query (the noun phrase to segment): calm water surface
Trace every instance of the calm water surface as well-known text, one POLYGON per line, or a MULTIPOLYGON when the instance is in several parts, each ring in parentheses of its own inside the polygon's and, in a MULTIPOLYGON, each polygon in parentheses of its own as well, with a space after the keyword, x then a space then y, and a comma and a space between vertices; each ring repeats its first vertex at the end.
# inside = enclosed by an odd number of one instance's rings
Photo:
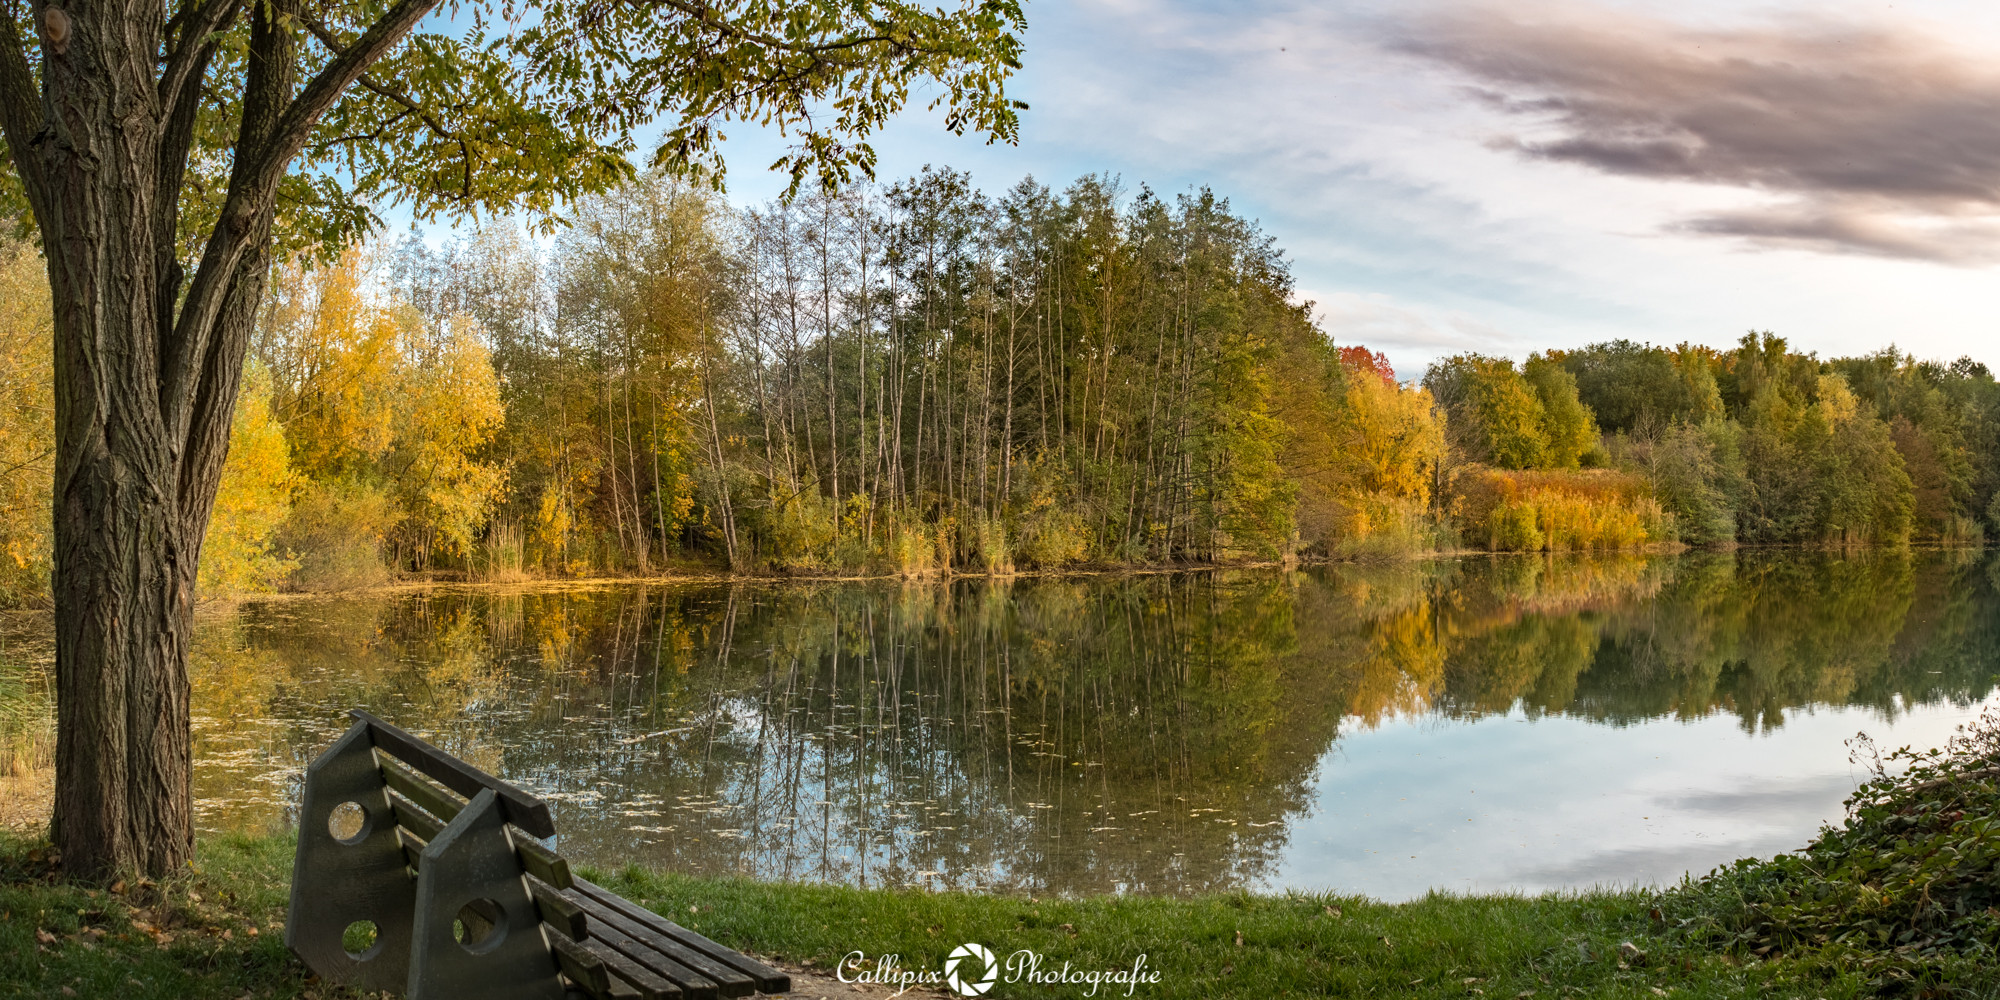
MULTIPOLYGON (((1436 887, 1477 890, 1666 882, 1738 857, 1801 846, 1865 774, 1845 742, 1864 731, 1884 746, 1935 745, 1982 711, 2000 678, 2000 563, 1976 553, 1921 553, 1854 558, 1788 553, 1617 559, 1481 558, 1390 567, 930 584, 615 585, 419 591, 361 598, 268 600, 203 617, 194 665, 198 808, 205 829, 284 825, 304 765, 345 726, 344 709, 362 705, 555 802, 562 851, 581 861, 848 883, 1048 892, 1330 889, 1403 899, 1436 887)), ((16 624, 13 651, 41 648, 16 624)))

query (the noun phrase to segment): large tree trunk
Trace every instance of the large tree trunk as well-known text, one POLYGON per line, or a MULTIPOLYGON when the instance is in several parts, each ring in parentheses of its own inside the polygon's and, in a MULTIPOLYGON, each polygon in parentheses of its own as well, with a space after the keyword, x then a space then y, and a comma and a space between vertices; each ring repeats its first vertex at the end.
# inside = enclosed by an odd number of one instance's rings
POLYGON ((37 5, 41 80, 36 80, 13 17, 0 18, 0 125, 42 236, 54 304, 56 445, 53 587, 56 609, 57 774, 53 835, 68 868, 91 877, 130 869, 159 875, 183 867, 193 852, 187 651, 197 561, 221 475, 245 351, 268 269, 276 188, 313 125, 334 99, 429 10, 434 0, 401 0, 298 91, 296 39, 274 5, 223 0, 188 3, 167 24, 158 3, 80 0, 71 8, 37 5), (184 275, 178 208, 196 121, 196 102, 222 29, 238 15, 250 17, 249 48, 228 192, 194 274, 184 275))
POLYGON ((40 143, 41 187, 37 214, 47 256, 55 326, 54 594, 56 610, 57 775, 54 834, 70 866, 93 875, 128 866, 158 873, 185 863, 191 846, 189 715, 185 652, 190 594, 200 535, 190 543, 181 507, 181 446, 162 413, 157 245, 160 145, 153 67, 157 58, 157 12, 107 6, 66 12, 43 8, 46 140, 40 143))

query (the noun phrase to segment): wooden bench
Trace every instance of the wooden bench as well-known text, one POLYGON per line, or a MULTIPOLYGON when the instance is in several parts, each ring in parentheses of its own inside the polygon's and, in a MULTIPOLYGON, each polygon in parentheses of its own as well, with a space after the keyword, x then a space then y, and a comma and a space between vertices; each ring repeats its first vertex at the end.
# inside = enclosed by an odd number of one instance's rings
POLYGON ((402 990, 412 1000, 470 997, 480 1000, 705 1000, 789 991, 789 976, 573 875, 564 859, 539 841, 555 833, 546 803, 367 713, 355 710, 353 726, 309 767, 302 797, 299 840, 286 928, 286 944, 324 980, 372 990, 402 990))

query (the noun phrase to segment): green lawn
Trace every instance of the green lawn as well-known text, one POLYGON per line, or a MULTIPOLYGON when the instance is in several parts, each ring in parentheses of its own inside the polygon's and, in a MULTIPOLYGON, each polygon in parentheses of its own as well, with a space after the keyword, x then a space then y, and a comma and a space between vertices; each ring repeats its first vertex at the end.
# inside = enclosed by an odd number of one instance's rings
MULTIPOLYGON (((1041 953, 1044 971, 1128 969, 1142 953, 1160 981, 1137 987, 1132 996, 1186 997, 1316 995, 1370 997, 1862 997, 1880 995, 1859 976, 1791 962, 1737 959, 1684 940, 1653 915, 1654 896, 1644 892, 1524 897, 1435 897, 1396 905, 1332 896, 1235 894, 1189 900, 1109 897, 1071 900, 835 888, 694 878, 632 870, 603 874, 606 885, 728 944, 828 969, 850 951, 901 955, 903 969, 939 968, 951 947, 979 941, 1004 957, 1023 948, 1041 953), (1621 963, 1619 946, 1627 941, 1644 954, 1621 963)), ((88 887, 59 880, 39 846, 17 838, 0 840, 0 996, 153 998, 350 997, 358 994, 317 984, 281 945, 281 931, 292 844, 288 837, 204 839, 197 871, 173 883, 88 887)), ((1087 996, 1088 985, 1029 985, 1001 982, 992 997, 1087 996)), ((1968 983, 1905 988, 1909 996, 1985 996, 1968 983)), ((1124 996, 1123 986, 1099 988, 1098 995, 1124 996)))

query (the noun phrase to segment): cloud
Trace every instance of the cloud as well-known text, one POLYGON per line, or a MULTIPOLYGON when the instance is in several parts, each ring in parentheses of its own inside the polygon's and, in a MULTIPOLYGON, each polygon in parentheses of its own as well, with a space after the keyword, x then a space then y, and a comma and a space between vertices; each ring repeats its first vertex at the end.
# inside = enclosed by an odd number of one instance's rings
POLYGON ((1970 264, 1994 259, 2000 244, 2000 62, 1944 38, 1908 28, 1801 15, 1749 27, 1700 28, 1624 11, 1546 3, 1501 7, 1477 5, 1438 9, 1395 22, 1385 31, 1388 47, 1448 67, 1472 81, 1466 95, 1521 122, 1524 133, 1497 137, 1490 144, 1535 159, 1580 165, 1603 173, 1751 189, 1777 196, 1772 204, 1685 218, 1670 229, 1825 251, 1970 264))
POLYGON ((1516 339, 1491 324, 1458 312, 1411 309, 1384 296, 1342 291, 1324 295, 1301 291, 1299 298, 1313 302, 1315 318, 1340 346, 1363 346, 1386 353, 1400 380, 1421 378, 1429 363, 1443 356, 1471 352, 1505 355, 1522 353, 1516 339))

